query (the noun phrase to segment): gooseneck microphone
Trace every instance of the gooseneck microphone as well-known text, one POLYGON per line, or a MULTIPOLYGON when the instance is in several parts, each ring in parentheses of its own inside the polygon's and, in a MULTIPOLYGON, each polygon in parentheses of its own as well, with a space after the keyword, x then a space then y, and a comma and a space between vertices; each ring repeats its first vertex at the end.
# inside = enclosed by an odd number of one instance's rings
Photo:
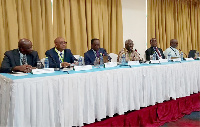
POLYGON ((50 57, 55 64, 56 67, 54 69, 55 71, 59 71, 61 69, 57 67, 57 63, 54 58, 53 58, 51 54, 47 53, 45 53, 45 55, 50 57))
MULTIPOLYGON (((185 54, 183 51, 184 54, 186 57, 187 58, 186 52, 185 54)), ((180 52, 182 52, 182 51, 183 50, 179 49, 180 52)))
POLYGON ((135 50, 138 54, 139 56, 140 54, 137 50, 136 48, 135 50))

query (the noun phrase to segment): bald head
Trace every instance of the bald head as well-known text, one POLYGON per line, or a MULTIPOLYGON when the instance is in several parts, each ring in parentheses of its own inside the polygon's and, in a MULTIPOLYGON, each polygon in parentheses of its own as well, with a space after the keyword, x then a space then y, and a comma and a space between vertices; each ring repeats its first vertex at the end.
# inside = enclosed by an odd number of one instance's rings
POLYGON ((54 40, 55 46, 57 50, 62 52, 65 48, 66 50, 66 46, 67 42, 63 39, 65 38, 59 37, 58 37, 54 40))
POLYGON ((174 48, 176 48, 178 45, 178 41, 175 39, 171 39, 170 42, 170 46, 174 48))
POLYGON ((133 51, 133 47, 134 45, 132 40, 130 39, 129 39, 125 41, 125 47, 128 51, 132 52, 130 51, 133 51))
POLYGON ((24 54, 29 54, 33 51, 32 48, 32 43, 29 39, 23 38, 24 39, 20 39, 18 43, 18 47, 21 53, 24 54))

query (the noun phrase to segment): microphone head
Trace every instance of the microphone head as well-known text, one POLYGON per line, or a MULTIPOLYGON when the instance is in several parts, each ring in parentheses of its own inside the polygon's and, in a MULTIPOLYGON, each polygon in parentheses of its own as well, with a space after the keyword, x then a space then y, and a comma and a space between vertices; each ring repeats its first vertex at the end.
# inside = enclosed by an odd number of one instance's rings
POLYGON ((134 50, 137 52, 137 49, 134 50))

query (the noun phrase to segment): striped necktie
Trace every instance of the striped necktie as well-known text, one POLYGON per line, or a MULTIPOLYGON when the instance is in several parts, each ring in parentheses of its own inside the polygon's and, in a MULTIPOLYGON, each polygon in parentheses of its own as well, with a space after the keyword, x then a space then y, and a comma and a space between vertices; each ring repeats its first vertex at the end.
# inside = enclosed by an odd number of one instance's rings
POLYGON ((59 59, 60 63, 62 63, 63 58, 62 53, 61 51, 59 59))

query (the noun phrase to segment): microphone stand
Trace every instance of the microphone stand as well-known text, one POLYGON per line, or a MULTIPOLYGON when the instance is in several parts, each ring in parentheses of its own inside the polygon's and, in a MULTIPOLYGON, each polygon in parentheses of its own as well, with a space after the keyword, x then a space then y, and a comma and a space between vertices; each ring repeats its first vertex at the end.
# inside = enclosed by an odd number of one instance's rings
POLYGON ((57 67, 57 63, 53 57, 49 54, 45 54, 48 56, 52 59, 56 66, 56 68, 54 68, 54 71, 60 71, 60 68, 57 67))
MULTIPOLYGON (((183 51, 184 54, 186 57, 187 58, 186 52, 185 54, 183 51)), ((182 51, 183 50, 179 49, 180 52, 182 52, 182 51)))

